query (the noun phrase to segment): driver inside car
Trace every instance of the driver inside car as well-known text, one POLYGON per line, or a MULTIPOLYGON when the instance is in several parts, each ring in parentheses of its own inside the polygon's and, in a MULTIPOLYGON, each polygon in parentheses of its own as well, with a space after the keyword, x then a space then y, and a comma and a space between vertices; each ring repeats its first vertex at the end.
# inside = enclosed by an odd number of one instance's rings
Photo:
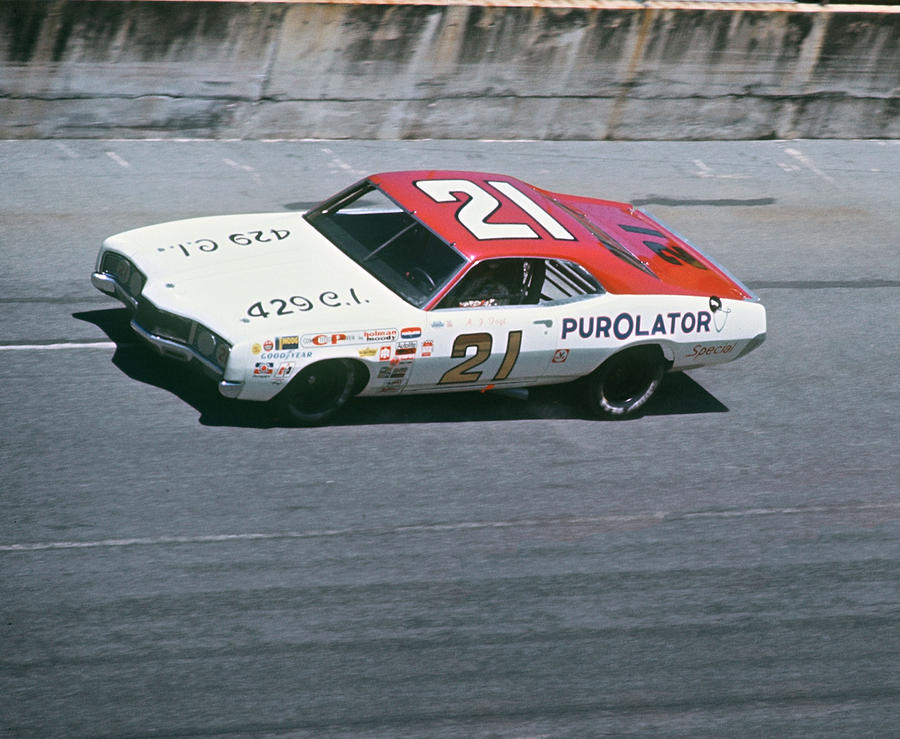
POLYGON ((518 301, 513 299, 513 295, 520 296, 522 277, 521 260, 511 259, 487 261, 475 266, 466 279, 458 298, 459 307, 471 307, 501 305, 509 305, 518 301))
POLYGON ((514 258, 506 258, 483 262, 475 266, 465 278, 457 290, 456 298, 451 298, 452 303, 461 307, 473 307, 515 305, 538 301, 532 299, 532 287, 538 287, 540 280, 536 279, 537 268, 533 261, 514 258))

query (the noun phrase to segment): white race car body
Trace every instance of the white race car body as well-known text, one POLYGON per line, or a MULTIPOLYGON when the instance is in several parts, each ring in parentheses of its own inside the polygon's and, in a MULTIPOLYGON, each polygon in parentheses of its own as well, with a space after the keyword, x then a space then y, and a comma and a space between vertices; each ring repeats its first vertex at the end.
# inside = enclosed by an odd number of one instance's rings
MULTIPOLYGON (((353 367, 353 392, 362 395, 438 392, 560 383, 591 375, 611 357, 632 346, 657 346, 668 369, 683 369, 731 361, 762 343, 766 330, 765 308, 742 286, 708 261, 699 266, 733 290, 734 298, 682 288, 656 293, 617 293, 607 289, 602 275, 565 251, 577 224, 563 220, 564 212, 532 208, 538 197, 520 181, 484 175, 480 185, 441 173, 411 173, 418 188, 437 201, 433 182, 480 190, 494 185, 496 195, 507 194, 556 239, 547 253, 509 251, 522 243, 509 238, 497 261, 531 270, 538 266, 546 288, 535 299, 460 301, 455 294, 465 273, 484 261, 497 242, 483 237, 467 253, 458 241, 444 236, 440 246, 460 262, 445 279, 428 275, 424 290, 414 267, 403 276, 424 292, 421 299, 400 294, 369 266, 370 260, 397 237, 388 237, 366 257, 352 256, 324 234, 313 219, 294 213, 263 213, 189 219, 140 228, 108 237, 100 251, 93 279, 96 288, 117 297, 134 311, 132 327, 163 354, 199 363, 220 382, 220 391, 228 397, 264 401, 279 394, 309 366, 338 359, 353 367), (556 294, 549 282, 558 269, 576 285, 556 294), (511 181, 522 192, 497 187, 511 181)), ((458 222, 479 236, 488 227, 520 225, 493 223, 486 214, 468 223, 458 215, 466 211, 455 202, 458 222)), ((440 228, 412 209, 394 215, 421 218, 434 239, 440 228)), ((648 260, 630 255, 632 271, 650 272, 648 260)), ((679 240, 681 259, 689 247, 679 240)), ((628 230, 650 233, 643 225, 628 230)))

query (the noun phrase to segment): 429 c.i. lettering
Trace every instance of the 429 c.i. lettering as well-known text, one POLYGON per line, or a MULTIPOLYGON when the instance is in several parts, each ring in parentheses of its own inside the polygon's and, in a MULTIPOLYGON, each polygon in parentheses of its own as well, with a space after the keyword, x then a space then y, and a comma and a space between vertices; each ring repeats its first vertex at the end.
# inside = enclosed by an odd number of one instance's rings
MULTIPOLYGON (((252 230, 229 234, 226 238, 229 243, 241 247, 246 247, 258 244, 265 244, 284 240, 290 236, 290 231, 286 229, 278 229, 273 228, 262 230, 252 230)), ((186 257, 201 253, 209 253, 218 251, 220 244, 212 238, 201 238, 194 240, 188 240, 168 245, 168 247, 158 247, 158 251, 165 252, 167 248, 186 257)))
POLYGON ((248 317, 266 319, 271 316, 283 316, 298 312, 308 312, 312 310, 318 305, 330 308, 337 308, 368 303, 368 299, 362 298, 357 294, 354 288, 350 288, 344 295, 332 290, 327 290, 320 293, 314 300, 301 295, 294 295, 287 298, 278 297, 255 302, 245 311, 248 317))

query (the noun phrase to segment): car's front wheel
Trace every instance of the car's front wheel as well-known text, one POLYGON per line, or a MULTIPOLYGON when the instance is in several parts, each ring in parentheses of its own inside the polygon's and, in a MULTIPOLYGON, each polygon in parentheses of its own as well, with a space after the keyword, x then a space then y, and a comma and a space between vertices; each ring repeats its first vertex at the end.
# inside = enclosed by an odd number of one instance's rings
POLYGON ((659 385, 665 370, 665 361, 659 349, 652 346, 642 346, 627 350, 615 355, 609 359, 587 378, 586 385, 587 403, 591 411, 598 417, 616 419, 626 417, 639 409, 652 397, 659 385))
POLYGON ((355 382, 354 366, 347 360, 335 359, 316 363, 303 369, 275 399, 283 419, 296 425, 309 426, 322 424, 328 420, 349 400, 353 393, 355 382))

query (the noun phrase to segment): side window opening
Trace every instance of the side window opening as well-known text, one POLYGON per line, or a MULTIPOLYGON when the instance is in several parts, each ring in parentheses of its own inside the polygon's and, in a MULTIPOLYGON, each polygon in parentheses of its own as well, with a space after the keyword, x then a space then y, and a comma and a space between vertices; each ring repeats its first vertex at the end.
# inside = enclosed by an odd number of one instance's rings
POLYGON ((567 300, 597 294, 604 292, 592 275, 579 265, 574 263, 560 260, 546 260, 545 279, 541 288, 540 303, 562 300, 567 300))
POLYGON ((560 260, 533 258, 500 258, 481 262, 472 267, 455 287, 442 300, 438 308, 480 307, 518 305, 532 305, 563 300, 568 301, 605 292, 594 278, 580 265, 560 260))

